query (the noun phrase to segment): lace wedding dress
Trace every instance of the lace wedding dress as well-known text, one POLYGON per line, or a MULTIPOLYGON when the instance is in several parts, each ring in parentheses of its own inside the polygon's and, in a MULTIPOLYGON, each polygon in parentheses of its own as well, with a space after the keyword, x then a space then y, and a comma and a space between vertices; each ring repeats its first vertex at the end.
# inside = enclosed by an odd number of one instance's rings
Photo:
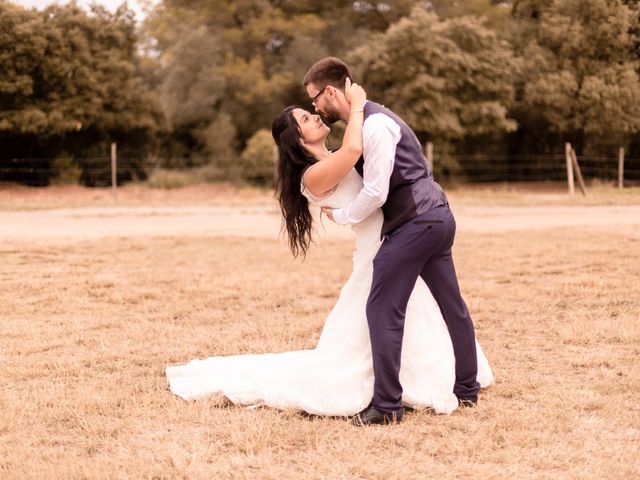
MULTIPOLYGON (((278 353, 216 356, 201 360, 193 360, 185 365, 167 367, 166 374, 171 391, 186 400, 223 396, 238 405, 263 405, 284 409, 300 409, 312 414, 343 416, 353 415, 366 407, 373 397, 373 375, 371 351, 365 308, 372 276, 372 261, 380 245, 380 233, 383 217, 380 209, 362 222, 352 226, 356 237, 356 249, 353 259, 353 272, 343 287, 335 305, 326 320, 316 349, 278 353)), ((438 306, 424 282, 419 278, 408 305, 402 353, 401 380, 404 404, 416 408, 432 407, 438 413, 449 413, 457 408, 457 399, 452 392, 455 376, 454 367, 455 363, 451 340, 438 306)), ((317 199, 304 191, 312 204, 338 207, 348 204, 362 188, 362 178, 353 169, 327 198, 317 199)), ((478 344, 478 380, 483 388, 492 383, 493 377, 487 359, 478 344)))

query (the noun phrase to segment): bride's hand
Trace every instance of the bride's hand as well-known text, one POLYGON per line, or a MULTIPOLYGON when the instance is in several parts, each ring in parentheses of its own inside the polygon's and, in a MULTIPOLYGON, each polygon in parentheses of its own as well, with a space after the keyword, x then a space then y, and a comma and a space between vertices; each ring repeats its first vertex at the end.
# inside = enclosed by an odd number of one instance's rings
POLYGON ((366 92, 361 86, 356 83, 352 83, 348 77, 345 82, 345 96, 350 105, 351 105, 351 109, 362 109, 364 105, 366 98, 366 92))

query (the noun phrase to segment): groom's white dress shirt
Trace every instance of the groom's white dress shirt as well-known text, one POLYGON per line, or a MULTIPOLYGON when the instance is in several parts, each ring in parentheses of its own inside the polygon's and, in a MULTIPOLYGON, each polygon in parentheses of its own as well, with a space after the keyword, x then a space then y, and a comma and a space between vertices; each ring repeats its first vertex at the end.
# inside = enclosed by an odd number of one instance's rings
POLYGON ((345 207, 333 210, 333 217, 335 222, 342 225, 359 223, 365 219, 375 210, 383 205, 388 197, 390 180, 394 165, 396 146, 401 137, 401 128, 392 118, 381 113, 369 115, 365 120, 363 126, 363 154, 365 159, 363 169, 363 188, 352 202, 345 207))

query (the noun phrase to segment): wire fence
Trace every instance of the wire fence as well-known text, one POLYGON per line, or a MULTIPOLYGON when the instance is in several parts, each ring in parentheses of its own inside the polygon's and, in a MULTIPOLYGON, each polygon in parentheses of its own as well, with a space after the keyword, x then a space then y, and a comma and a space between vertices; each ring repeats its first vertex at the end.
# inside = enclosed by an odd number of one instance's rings
MULTIPOLYGON (((436 154, 433 160, 434 175, 438 181, 454 180, 472 183, 505 182, 567 181, 566 157, 560 154, 538 155, 451 154, 440 159, 436 154)), ((41 158, 0 159, 0 181, 47 185, 60 180, 92 186, 111 186, 111 158, 105 156, 76 158, 60 163, 59 159, 41 158)), ((195 178, 202 174, 202 181, 241 180, 246 170, 239 157, 223 161, 202 157, 195 158, 163 157, 150 158, 130 157, 118 157, 117 162, 117 184, 146 180, 159 171, 188 172, 195 178), (180 168, 171 168, 176 165, 187 166, 180 168)), ((619 173, 619 161, 618 157, 598 156, 579 156, 578 161, 584 180, 609 182, 617 181, 619 173)), ((624 180, 635 184, 640 182, 640 158, 625 158, 624 180)))
MULTIPOLYGON (((459 167, 459 171, 455 173, 470 182, 510 181, 514 182, 527 181, 567 181, 567 175, 565 155, 552 155, 451 155, 459 167)), ((614 181, 618 179, 619 171, 619 157, 593 156, 580 156, 578 160, 581 172, 585 180, 614 181)), ((640 180, 640 159, 634 158, 625 158, 624 178, 628 180, 640 180)), ((434 170, 438 173, 438 157, 434 158, 434 170)))

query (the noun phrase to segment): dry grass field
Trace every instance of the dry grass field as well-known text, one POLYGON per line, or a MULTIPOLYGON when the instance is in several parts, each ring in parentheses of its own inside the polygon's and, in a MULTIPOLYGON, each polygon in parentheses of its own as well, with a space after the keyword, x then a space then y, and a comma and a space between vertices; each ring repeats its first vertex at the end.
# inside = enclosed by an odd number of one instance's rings
MULTIPOLYGON (((640 477, 640 239, 639 226, 601 227, 586 226, 458 235, 455 253, 462 290, 476 323, 476 332, 492 365, 497 383, 482 393, 479 406, 446 416, 414 411, 398 426, 357 429, 338 419, 309 419, 301 414, 264 409, 250 410, 209 401, 187 403, 170 394, 163 375, 165 366, 215 354, 281 351, 314 347, 323 322, 350 271, 351 242, 328 239, 314 246, 305 262, 292 259, 282 239, 264 237, 180 236, 119 237, 75 241, 67 239, 3 240, 0 249, 0 379, 0 478, 307 479, 537 478, 624 479, 640 477)), ((536 204, 640 204, 638 189, 616 194, 594 193, 587 200, 567 199, 557 192, 516 192, 505 187, 494 192, 462 188, 452 191, 453 203, 536 204)), ((0 209, 14 210, 108 204, 110 191, 59 188, 51 190, 0 188, 0 209)), ((135 204, 214 202, 260 202, 271 194, 249 190, 237 193, 229 187, 164 193, 132 188, 121 191, 119 202, 135 204)))

